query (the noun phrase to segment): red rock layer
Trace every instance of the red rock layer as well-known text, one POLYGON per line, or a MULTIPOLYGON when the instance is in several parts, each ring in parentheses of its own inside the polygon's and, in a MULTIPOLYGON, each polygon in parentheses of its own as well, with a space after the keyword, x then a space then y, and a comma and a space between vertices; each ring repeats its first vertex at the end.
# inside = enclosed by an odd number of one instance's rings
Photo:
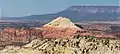
POLYGON ((82 31, 78 29, 74 28, 67 28, 53 27, 42 27, 44 28, 35 29, 37 28, 29 29, 20 29, 10 28, 6 28, 1 32, 0 33, 0 41, 4 41, 17 42, 22 42, 26 43, 33 39, 41 37, 46 38, 65 38, 70 37, 76 35, 76 33, 80 35, 81 36, 93 36, 103 38, 114 38, 114 35, 112 34, 108 34, 104 32, 99 31, 101 32, 95 31, 82 31))
POLYGON ((5 41, 18 42, 29 42, 30 40, 31 39, 36 38, 41 36, 41 31, 40 30, 28 29, 24 30, 26 29, 21 29, 9 28, 5 28, 0 34, 0 41, 5 41))
POLYGON ((80 29, 72 28, 66 28, 54 27, 44 27, 43 30, 42 34, 44 38, 62 38, 65 37, 63 38, 68 37, 75 35, 75 33, 80 29))

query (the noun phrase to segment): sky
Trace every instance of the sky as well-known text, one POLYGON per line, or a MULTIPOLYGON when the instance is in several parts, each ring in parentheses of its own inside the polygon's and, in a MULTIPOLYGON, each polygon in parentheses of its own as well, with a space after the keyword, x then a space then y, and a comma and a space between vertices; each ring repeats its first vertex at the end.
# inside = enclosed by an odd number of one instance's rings
POLYGON ((120 6, 119 2, 120 2, 119 0, 0 0, 0 7, 1 11, 0 12, 0 16, 9 17, 17 17, 31 15, 37 15, 41 14, 54 13, 61 11, 73 5, 100 5, 115 6, 120 6))

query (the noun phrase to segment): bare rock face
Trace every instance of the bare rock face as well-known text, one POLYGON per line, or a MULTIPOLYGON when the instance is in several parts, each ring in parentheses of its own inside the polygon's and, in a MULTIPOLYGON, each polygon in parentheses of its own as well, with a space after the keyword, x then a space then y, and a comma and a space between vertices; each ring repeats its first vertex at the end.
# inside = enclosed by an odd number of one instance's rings
POLYGON ((5 28, 1 33, 0 37, 2 38, 0 40, 3 41, 7 41, 20 42, 18 41, 22 42, 27 41, 27 39, 30 37, 28 37, 30 33, 28 30, 21 29, 11 28, 5 28))
POLYGON ((37 29, 35 30, 35 29, 16 29, 16 28, 5 28, 3 31, 0 32, 0 46, 3 45, 3 44, 1 44, 1 43, 6 43, 6 44, 4 44, 4 45, 15 44, 16 45, 17 44, 17 45, 21 45, 30 42, 32 40, 36 38, 38 38, 41 37, 41 35, 42 33, 41 33, 41 30, 37 30, 37 29), (17 44, 18 43, 18 44, 17 44))
POLYGON ((83 29, 81 29, 75 25, 73 25, 75 24, 71 22, 68 18, 59 17, 53 20, 49 23, 44 25, 43 28, 43 34, 42 32, 43 37, 48 38, 54 38, 65 37, 72 36, 78 31, 83 31, 83 29))
POLYGON ((62 37, 66 38, 64 37, 69 37, 74 35, 76 33, 77 29, 73 28, 58 28, 60 29, 51 27, 46 28, 47 27, 43 28, 44 30, 42 33, 43 37, 46 38, 64 38, 62 37))

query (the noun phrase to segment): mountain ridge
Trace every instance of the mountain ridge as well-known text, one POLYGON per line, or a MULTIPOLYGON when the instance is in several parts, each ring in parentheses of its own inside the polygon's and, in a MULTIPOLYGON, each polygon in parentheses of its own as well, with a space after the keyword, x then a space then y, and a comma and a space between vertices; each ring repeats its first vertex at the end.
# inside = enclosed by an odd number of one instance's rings
POLYGON ((102 21, 106 20, 104 21, 108 20, 106 21, 111 20, 120 20, 120 6, 79 6, 75 5, 77 6, 71 6, 64 10, 56 13, 47 14, 41 15, 34 15, 22 17, 3 17, 2 20, 50 20, 57 17, 61 16, 69 18, 73 20, 74 21, 102 21))

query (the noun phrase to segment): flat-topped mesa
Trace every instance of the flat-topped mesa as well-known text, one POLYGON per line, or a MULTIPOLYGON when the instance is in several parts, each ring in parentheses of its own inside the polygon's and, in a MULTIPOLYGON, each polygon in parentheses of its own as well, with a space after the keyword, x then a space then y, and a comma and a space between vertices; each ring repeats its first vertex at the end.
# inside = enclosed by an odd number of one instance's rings
POLYGON ((44 30, 42 34, 43 34, 43 37, 48 38, 56 38, 63 37, 72 36, 78 31, 84 31, 84 30, 78 27, 73 23, 72 23, 70 19, 62 17, 59 17, 53 20, 49 23, 44 25, 43 26, 44 29, 42 30, 44 30))

